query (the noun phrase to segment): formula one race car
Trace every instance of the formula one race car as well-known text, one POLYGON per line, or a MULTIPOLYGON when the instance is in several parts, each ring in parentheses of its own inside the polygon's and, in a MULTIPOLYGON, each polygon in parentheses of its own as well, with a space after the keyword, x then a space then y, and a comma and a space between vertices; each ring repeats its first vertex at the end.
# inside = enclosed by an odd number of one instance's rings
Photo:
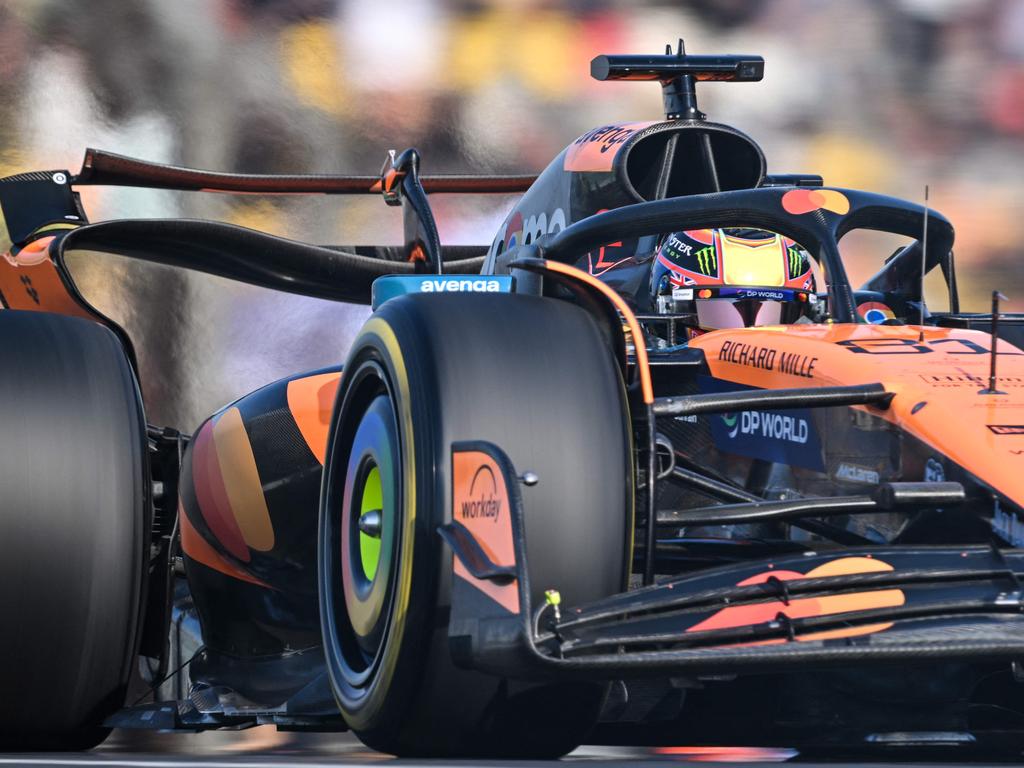
POLYGON ((695 81, 762 79, 760 56, 688 56, 681 48, 662 56, 599 56, 591 67, 595 78, 660 81, 667 119, 602 126, 576 139, 538 177, 420 176, 416 150, 390 155, 380 176, 243 176, 162 166, 89 149, 81 172, 38 171, 0 179, 0 425, 0 598, 6 623, 0 642, 0 749, 79 748, 97 744, 111 727, 190 731, 270 723, 289 730, 351 730, 373 748, 405 756, 561 756, 582 743, 792 745, 803 749, 921 747, 1022 751, 1024 593, 1024 316, 959 312, 950 222, 920 205, 869 192, 824 187, 820 176, 767 174, 764 153, 746 134, 706 120, 696 106, 695 81), (215 413, 191 436, 146 421, 131 340, 77 292, 64 259, 73 250, 107 252, 374 308, 342 365, 270 383, 215 413), (121 220, 87 223, 75 189, 87 184, 248 193, 375 193, 404 210, 405 246, 316 246, 207 220, 121 220), (441 246, 427 194, 525 192, 488 248, 441 246), (859 289, 843 269, 844 235, 867 228, 906 239, 859 289), (931 312, 924 303, 924 274, 945 279, 949 311, 931 312), (150 695, 125 697, 141 677, 150 695))

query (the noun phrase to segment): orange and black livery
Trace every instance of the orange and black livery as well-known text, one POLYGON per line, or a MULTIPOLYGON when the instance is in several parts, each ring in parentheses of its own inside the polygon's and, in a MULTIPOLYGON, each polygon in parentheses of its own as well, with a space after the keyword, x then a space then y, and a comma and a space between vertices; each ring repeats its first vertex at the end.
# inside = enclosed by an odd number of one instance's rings
POLYGON ((1000 311, 961 312, 954 259, 955 227, 941 212, 883 194, 829 186, 815 174, 769 174, 761 146, 736 128, 708 121, 697 105, 696 83, 761 80, 762 57, 690 55, 680 46, 660 56, 598 56, 593 77, 661 83, 665 118, 601 125, 573 140, 539 175, 422 175, 417 150, 390 151, 379 175, 253 176, 167 166, 88 149, 81 171, 29 172, 0 180, 0 607, 17 631, 0 633, 0 677, 20 694, 0 699, 0 749, 89 748, 115 727, 186 731, 268 724, 295 730, 352 731, 372 748, 406 757, 559 758, 583 743, 709 744, 874 750, 957 747, 957 755, 1020 754, 1024 741, 1019 666, 1024 650, 1024 316, 1000 311), (292 373, 220 408, 191 432, 147 420, 131 338, 80 293, 64 261, 69 251, 106 252, 316 298, 371 305, 371 314, 332 367, 292 373), (219 222, 163 219, 88 221, 77 191, 89 184, 257 194, 378 194, 403 212, 400 246, 309 244, 219 222), (450 194, 520 194, 488 246, 442 245, 429 198, 450 194), (844 238, 859 229, 887 232, 903 242, 862 285, 853 285, 844 266, 844 238), (129 704, 128 686, 139 673, 152 690, 129 704), (924 293, 926 274, 942 280, 942 296, 924 293))

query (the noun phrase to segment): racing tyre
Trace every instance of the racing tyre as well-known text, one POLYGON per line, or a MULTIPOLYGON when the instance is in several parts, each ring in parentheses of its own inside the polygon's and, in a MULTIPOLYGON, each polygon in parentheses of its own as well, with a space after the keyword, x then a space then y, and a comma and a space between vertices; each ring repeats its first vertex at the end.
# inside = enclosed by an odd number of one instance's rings
POLYGON ((372 748, 406 757, 551 758, 566 754, 584 741, 599 713, 606 686, 585 682, 523 682, 459 668, 453 663, 446 633, 452 582, 452 556, 436 531, 451 518, 451 443, 463 440, 488 440, 505 451, 519 472, 537 471, 541 482, 523 492, 530 581, 540 601, 545 587, 556 587, 570 605, 602 598, 625 589, 631 557, 633 485, 631 430, 621 374, 595 323, 583 310, 557 300, 521 295, 451 294, 403 296, 386 302, 364 326, 350 353, 332 417, 321 499, 318 574, 325 653, 333 690, 349 727, 372 748))
POLYGON ((0 637, 0 750, 90 748, 105 739, 104 719, 123 704, 135 648, 144 570, 144 546, 147 517, 144 418, 136 381, 121 344, 110 330, 90 321, 44 313, 1 310, 0 315, 0 560, 0 609, 5 624, 0 637))

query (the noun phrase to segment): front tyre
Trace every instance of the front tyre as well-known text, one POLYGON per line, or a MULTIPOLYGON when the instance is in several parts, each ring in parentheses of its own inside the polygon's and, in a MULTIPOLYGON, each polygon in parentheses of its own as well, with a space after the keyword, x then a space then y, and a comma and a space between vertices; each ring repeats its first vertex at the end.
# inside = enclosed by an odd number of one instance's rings
POLYGON ((502 447, 520 471, 536 470, 542 481, 523 495, 530 578, 540 600, 544 588, 558 588, 568 603, 583 603, 622 591, 628 574, 632 536, 633 471, 629 421, 621 375, 593 320, 582 310, 556 300, 525 296, 463 295, 407 296, 387 302, 364 326, 345 367, 329 437, 321 502, 318 573, 325 652, 332 685, 346 721, 366 744, 381 751, 419 757, 557 757, 579 746, 596 720, 605 687, 587 683, 524 683, 457 668, 452 662, 446 634, 453 562, 435 530, 450 520, 451 443, 462 440, 485 440, 502 447))

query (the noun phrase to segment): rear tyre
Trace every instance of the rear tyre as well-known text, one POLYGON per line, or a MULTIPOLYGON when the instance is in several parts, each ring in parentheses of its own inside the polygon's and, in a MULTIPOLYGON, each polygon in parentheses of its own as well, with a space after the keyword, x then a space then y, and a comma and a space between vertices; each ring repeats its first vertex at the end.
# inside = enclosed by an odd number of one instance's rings
POLYGON ((631 434, 621 375, 596 325, 584 311, 555 300, 524 296, 448 295, 442 297, 408 296, 389 301, 366 323, 349 356, 333 417, 322 490, 318 573, 325 652, 332 685, 346 721, 364 742, 377 750, 405 756, 535 758, 560 757, 582 743, 598 715, 606 687, 589 683, 522 683, 455 667, 446 640, 453 560, 435 529, 450 520, 451 443, 460 440, 489 440, 505 450, 519 471, 536 470, 541 482, 524 493, 525 524, 531 581, 539 600, 545 588, 557 588, 569 605, 598 599, 625 589, 631 555, 633 482, 631 434))
POLYGON ((44 313, 4 310, 0 312, 0 505, 0 614, 5 622, 0 640, 0 749, 87 749, 101 742, 109 732, 101 726, 105 718, 122 705, 135 649, 143 573, 146 524, 145 422, 135 379, 119 340, 107 329, 90 321, 44 313))

